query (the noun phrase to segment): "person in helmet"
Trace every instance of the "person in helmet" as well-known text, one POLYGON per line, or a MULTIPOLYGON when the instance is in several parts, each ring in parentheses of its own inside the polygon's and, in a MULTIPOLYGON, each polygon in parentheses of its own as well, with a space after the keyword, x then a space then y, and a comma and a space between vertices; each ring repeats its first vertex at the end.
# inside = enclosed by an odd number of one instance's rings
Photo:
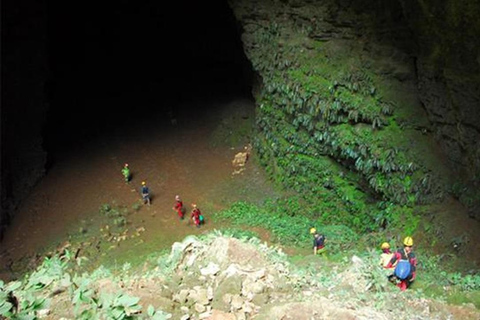
POLYGON ((176 195, 175 198, 175 202, 173 207, 171 208, 175 211, 176 211, 180 219, 183 220, 184 218, 185 208, 183 207, 183 203, 179 195, 176 195))
POLYGON ((416 277, 416 271, 417 259, 413 251, 413 241, 412 237, 408 236, 403 241, 404 248, 396 251, 390 261, 385 268, 390 268, 394 267, 394 273, 393 275, 397 278, 397 285, 403 292, 412 284, 416 277), (401 275, 404 271, 405 275, 401 275))
MULTIPOLYGON (((385 242, 381 244, 381 248, 382 252, 380 256, 380 265, 383 267, 387 267, 388 264, 392 258, 394 254, 394 253, 391 252, 389 243, 387 242, 385 242)), ((394 265, 389 269, 393 270, 394 266, 394 265)))
POLYGON ((199 209, 196 204, 192 204, 192 208, 193 208, 191 213, 191 217, 194 222, 198 229, 200 226, 201 220, 200 216, 202 215, 200 210, 199 209))
POLYGON ((121 171, 124 177, 126 183, 129 183, 131 178, 130 170, 129 167, 128 163, 125 163, 124 166, 121 171))
POLYGON ((314 255, 321 254, 325 253, 326 249, 325 250, 325 245, 326 239, 324 235, 315 230, 314 234, 313 247, 313 251, 314 255))
POLYGON ((147 186, 145 181, 142 181, 141 193, 144 204, 146 204, 150 205, 151 203, 150 199, 150 195, 149 188, 147 186))

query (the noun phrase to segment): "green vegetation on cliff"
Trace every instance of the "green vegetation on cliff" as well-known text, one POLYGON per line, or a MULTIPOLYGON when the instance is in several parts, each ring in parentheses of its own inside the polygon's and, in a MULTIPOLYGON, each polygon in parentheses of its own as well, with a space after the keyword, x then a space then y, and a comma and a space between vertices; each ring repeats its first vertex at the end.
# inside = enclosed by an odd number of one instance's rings
POLYGON ((442 197, 440 166, 434 159, 431 143, 422 137, 422 130, 413 130, 419 121, 414 119, 421 111, 421 106, 405 97, 397 98, 392 92, 405 90, 403 82, 394 80, 398 73, 408 74, 408 63, 399 63, 380 54, 364 54, 370 44, 354 40, 352 28, 336 28, 333 23, 329 27, 336 30, 320 37, 313 22, 325 7, 307 5, 297 10, 289 8, 291 14, 277 15, 271 7, 262 23, 249 24, 247 20, 242 21, 245 25, 244 41, 247 54, 262 82, 257 97, 257 138, 255 146, 262 163, 275 181, 287 189, 296 191, 302 198, 303 210, 307 217, 318 219, 324 224, 344 224, 359 231, 371 231, 386 227, 409 233, 414 232, 418 224, 418 214, 424 210, 421 206, 442 197), (385 64, 396 71, 384 71, 385 64), (297 14, 303 19, 294 19, 297 14))

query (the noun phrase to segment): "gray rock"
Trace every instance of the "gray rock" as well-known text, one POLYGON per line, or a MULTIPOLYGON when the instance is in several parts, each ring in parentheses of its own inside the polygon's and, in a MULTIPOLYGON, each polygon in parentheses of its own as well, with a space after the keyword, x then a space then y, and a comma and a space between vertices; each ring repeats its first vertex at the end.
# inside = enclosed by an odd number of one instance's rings
POLYGON ((264 293, 260 294, 258 294, 254 295, 251 301, 253 303, 256 305, 262 306, 268 304, 270 299, 268 294, 264 293))
POLYGON ((204 276, 211 276, 215 275, 220 271, 220 267, 216 264, 212 262, 209 262, 208 266, 207 264, 207 267, 200 269, 201 274, 204 276))
POLYGON ((243 298, 240 295, 236 294, 238 295, 233 295, 231 303, 231 306, 233 310, 238 310, 242 308, 244 302, 243 298))
POLYGON ((194 306, 195 311, 198 313, 202 313, 206 310, 205 306, 199 303, 196 303, 194 306))
POLYGON ((223 299, 227 294, 231 297, 232 295, 239 294, 242 289, 242 280, 240 276, 232 276, 223 279, 219 284, 214 293, 214 296, 212 302, 212 307, 219 310, 228 312, 230 308, 229 301, 226 305, 223 299))
POLYGON ((242 307, 242 311, 245 313, 249 314, 253 313, 255 309, 255 305, 253 303, 246 301, 245 301, 242 307))
POLYGON ((173 299, 174 301, 182 304, 186 302, 189 294, 189 290, 183 289, 178 293, 173 295, 173 299))
POLYGON ((214 297, 214 292, 212 286, 208 286, 207 291, 207 296, 208 300, 210 300, 211 301, 214 297))
POLYGON ((245 313, 243 312, 236 312, 235 314, 234 312, 236 319, 237 320, 245 320, 247 319, 245 313))
POLYGON ((209 311, 199 314, 198 318, 201 320, 202 319, 211 319, 212 313, 211 311, 209 311))
POLYGON ((208 305, 210 300, 208 297, 208 294, 206 289, 202 288, 196 292, 196 302, 203 305, 208 305))

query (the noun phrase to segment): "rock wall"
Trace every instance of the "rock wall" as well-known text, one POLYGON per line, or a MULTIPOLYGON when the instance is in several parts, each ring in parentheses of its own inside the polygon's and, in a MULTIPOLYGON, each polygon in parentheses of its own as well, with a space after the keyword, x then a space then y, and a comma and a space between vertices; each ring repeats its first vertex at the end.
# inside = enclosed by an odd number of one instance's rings
POLYGON ((47 64, 47 34, 46 3, 23 0, 17 1, 7 1, 3 3, 4 16, 2 32, 2 119, 1 146, 2 150, 1 165, 1 203, 0 226, 0 239, 2 238, 5 226, 11 218, 13 211, 20 201, 26 197, 33 186, 45 173, 46 154, 42 147, 42 129, 46 112, 45 95, 45 85, 48 73, 47 64))
POLYGON ((480 37, 480 24, 478 20, 480 13, 480 2, 455 0, 431 1, 401 0, 402 10, 410 27, 414 32, 415 40, 419 44, 416 53, 417 58, 416 62, 420 97, 433 128, 435 136, 448 160, 453 173, 463 178, 453 187, 453 193, 466 205, 470 207, 472 216, 480 216, 480 194, 474 191, 480 189, 480 53, 480 43, 474 40, 480 37))
MULTIPOLYGON (((364 222, 371 220, 372 225, 394 220, 390 209, 369 207, 368 203, 390 203, 408 207, 440 201, 447 195, 454 195, 472 210, 479 199, 476 186, 478 167, 478 130, 479 108, 477 67, 460 67, 461 63, 478 64, 478 52, 470 40, 478 37, 478 28, 472 28, 469 36, 457 38, 448 35, 460 32, 459 26, 473 25, 474 13, 466 19, 452 1, 444 1, 444 5, 457 14, 457 22, 445 26, 442 21, 450 17, 448 12, 425 19, 430 3, 426 1, 374 1, 367 3, 352 0, 312 1, 261 1, 235 0, 230 3, 244 31, 242 38, 246 52, 261 81, 256 91, 259 137, 256 148, 268 170, 281 184, 304 194, 311 211, 321 211, 326 221, 341 217, 341 212, 349 212, 349 216, 342 218, 338 222, 355 225, 360 223, 353 216, 364 222), (334 208, 328 208, 312 201, 314 197, 334 204, 334 208), (374 216, 359 214, 366 211, 375 212, 374 216), (467 171, 472 179, 460 173, 467 171), (445 27, 452 32, 441 32, 445 27), (432 28, 436 28, 436 33, 431 35, 432 28), (325 217, 325 212, 335 213, 325 217)), ((468 6, 475 12, 477 6, 464 3, 468 6)))

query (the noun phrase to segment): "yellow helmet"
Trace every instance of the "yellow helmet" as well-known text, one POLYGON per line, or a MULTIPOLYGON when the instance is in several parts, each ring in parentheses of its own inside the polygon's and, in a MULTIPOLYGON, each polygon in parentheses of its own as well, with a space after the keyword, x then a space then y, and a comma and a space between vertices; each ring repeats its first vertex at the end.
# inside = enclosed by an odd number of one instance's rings
POLYGON ((313 227, 311 228, 310 229, 310 234, 315 234, 316 233, 316 229, 313 227))
POLYGON ((409 237, 409 236, 405 238, 403 244, 406 246, 413 246, 413 241, 412 237, 409 237))
POLYGON ((381 244, 381 248, 382 250, 385 249, 390 249, 390 247, 389 243, 385 242, 381 244))
POLYGON ((143 185, 146 185, 146 182, 144 181, 143 180, 141 184, 143 185))

